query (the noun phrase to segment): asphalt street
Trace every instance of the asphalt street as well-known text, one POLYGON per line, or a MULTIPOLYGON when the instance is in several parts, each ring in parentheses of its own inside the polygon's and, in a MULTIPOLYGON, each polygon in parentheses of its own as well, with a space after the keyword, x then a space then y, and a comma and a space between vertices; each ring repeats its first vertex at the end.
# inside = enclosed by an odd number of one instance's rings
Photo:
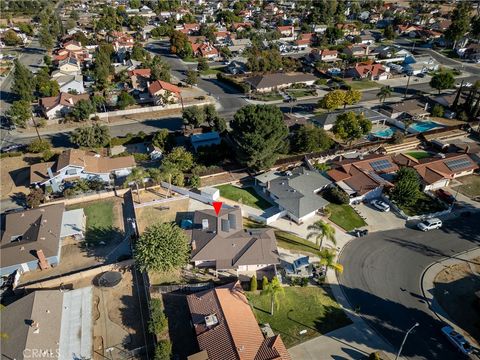
POLYGON ((339 262, 344 265, 345 272, 338 277, 340 285, 353 307, 358 307, 361 314, 374 329, 398 349, 405 333, 417 321, 420 325, 410 334, 401 354, 408 359, 443 360, 462 359, 461 355, 444 337, 440 331, 442 324, 428 308, 421 289, 421 276, 426 267, 435 261, 480 246, 480 225, 478 213, 469 217, 445 222, 443 228, 425 233, 413 228, 394 230, 374 233, 366 237, 354 240, 344 247, 340 255, 339 262))

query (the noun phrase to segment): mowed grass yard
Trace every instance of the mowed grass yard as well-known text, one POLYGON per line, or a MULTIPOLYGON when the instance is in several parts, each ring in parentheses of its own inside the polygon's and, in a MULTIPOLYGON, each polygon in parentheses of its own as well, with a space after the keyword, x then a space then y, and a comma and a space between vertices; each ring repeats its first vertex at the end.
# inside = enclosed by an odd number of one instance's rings
POLYGON ((418 160, 430 157, 432 156, 427 152, 425 151, 413 151, 411 152, 407 152, 406 154, 418 160))
POLYGON ((326 207, 330 210, 331 214, 329 218, 332 222, 344 229, 345 231, 349 231, 366 225, 366 223, 355 211, 350 205, 345 204, 341 205, 331 203, 326 207))
POLYGON ((359 81, 351 81, 345 82, 346 84, 350 86, 352 90, 359 90, 376 88, 380 88, 381 86, 380 84, 374 81, 368 80, 361 80, 359 81))
POLYGON ((97 243, 101 241, 107 242, 119 233, 119 229, 115 225, 117 219, 114 210, 114 200, 105 200, 103 201, 99 201, 68 207, 68 210, 83 208, 86 218, 86 230, 85 239, 87 243, 97 243))
POLYGON ((459 192, 469 197, 473 198, 479 196, 480 196, 480 176, 478 175, 470 175, 457 179, 463 184, 454 188, 459 190, 459 192))
POLYGON ((279 295, 279 309, 274 308, 274 315, 270 316, 270 308, 271 300, 270 296, 261 294, 261 292, 254 293, 248 292, 247 295, 251 304, 253 305, 255 315, 259 324, 269 323, 272 329, 276 334, 280 334, 287 348, 308 340, 336 329, 350 324, 351 322, 340 307, 326 291, 318 287, 285 287, 285 296, 279 295), (306 334, 300 335, 299 332, 306 329, 306 334))
POLYGON ((273 206, 272 204, 263 198, 259 195, 257 193, 253 187, 249 187, 241 188, 228 184, 215 187, 220 190, 220 196, 249 206, 263 210, 267 209, 273 206))
POLYGON ((281 248, 287 249, 297 253, 301 253, 307 255, 312 255, 320 257, 320 252, 318 248, 315 243, 292 234, 285 231, 277 230, 275 234, 277 241, 277 245, 281 248))

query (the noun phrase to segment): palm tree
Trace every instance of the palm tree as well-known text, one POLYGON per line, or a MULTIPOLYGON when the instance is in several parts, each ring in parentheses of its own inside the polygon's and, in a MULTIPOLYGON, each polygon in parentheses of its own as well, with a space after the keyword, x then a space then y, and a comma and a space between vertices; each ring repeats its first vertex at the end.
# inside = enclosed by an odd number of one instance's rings
POLYGON ((279 299, 279 295, 285 296, 285 291, 283 287, 280 283, 277 277, 275 276, 269 284, 265 286, 266 287, 262 290, 262 294, 266 295, 270 295, 271 299, 271 306, 270 315, 272 315, 273 317, 274 311, 274 304, 276 307, 278 311, 279 309, 280 304, 279 299))
POLYGON ((320 259, 320 264, 326 266, 328 270, 329 269, 332 269, 341 273, 343 272, 343 266, 335 261, 335 259, 336 255, 334 251, 326 249, 322 250, 321 249, 320 255, 321 261, 320 259))
POLYGON ((135 167, 132 171, 126 178, 124 184, 124 186, 128 186, 131 182, 135 183, 136 188, 138 197, 138 202, 141 203, 139 189, 139 184, 141 184, 145 185, 144 180, 147 176, 147 174, 144 169, 140 167, 135 167))
POLYGON ((381 102, 385 102, 385 100, 386 98, 391 96, 392 92, 392 88, 389 86, 382 86, 380 90, 377 94, 376 96, 378 97, 381 102))
POLYGON ((319 246, 319 249, 322 249, 323 241, 325 239, 330 240, 335 246, 336 244, 335 233, 335 229, 329 224, 321 220, 318 220, 313 224, 307 227, 307 230, 312 231, 308 234, 307 239, 313 238, 314 237, 316 241, 316 245, 319 246))

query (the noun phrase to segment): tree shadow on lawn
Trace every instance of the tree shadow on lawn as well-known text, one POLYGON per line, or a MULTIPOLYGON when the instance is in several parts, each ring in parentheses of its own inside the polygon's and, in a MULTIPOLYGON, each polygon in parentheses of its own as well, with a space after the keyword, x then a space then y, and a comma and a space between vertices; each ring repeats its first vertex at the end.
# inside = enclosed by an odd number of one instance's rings
POLYGON ((105 261, 108 257, 123 240, 125 233, 118 228, 112 227, 96 227, 86 229, 85 240, 81 244, 82 251, 85 252, 88 257, 95 257, 99 261, 105 261))

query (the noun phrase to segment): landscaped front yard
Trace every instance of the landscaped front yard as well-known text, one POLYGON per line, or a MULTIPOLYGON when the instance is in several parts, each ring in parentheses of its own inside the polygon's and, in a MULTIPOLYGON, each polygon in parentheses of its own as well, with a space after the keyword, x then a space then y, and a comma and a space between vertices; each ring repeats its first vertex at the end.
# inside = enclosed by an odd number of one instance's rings
POLYGON ((290 250, 295 252, 302 253, 308 255, 320 256, 319 250, 315 243, 299 237, 295 235, 278 229, 275 233, 276 238, 278 247, 290 250))
POLYGON ((275 101, 282 100, 283 98, 281 94, 277 93, 267 93, 263 94, 259 93, 260 94, 256 94, 252 97, 256 100, 263 101, 275 101))
POLYGON ((330 220, 342 228, 346 231, 350 231, 356 228, 359 228, 366 225, 366 223, 355 211, 350 205, 339 205, 331 203, 326 207, 330 212, 329 220, 330 220))
POLYGON ((270 315, 270 308, 271 300, 270 296, 261 294, 261 292, 255 293, 247 293, 250 302, 253 306, 254 312, 259 324, 268 323, 276 334, 280 334, 287 348, 308 340, 336 329, 350 324, 351 322, 340 307, 326 291, 318 287, 285 287, 285 296, 279 295, 279 299, 280 305, 278 311, 275 307, 273 316, 270 315), (298 334, 305 329, 306 333, 302 335, 298 334))
POLYGON ((220 190, 220 196, 249 206, 263 210, 270 208, 273 205, 259 195, 257 193, 253 187, 249 187, 241 188, 228 184, 215 187, 220 190))
POLYGON ((310 96, 314 96, 317 94, 316 91, 317 90, 307 89, 289 89, 285 91, 287 92, 287 94, 296 98, 298 98, 310 96))
POLYGON ((399 206, 400 208, 406 215, 411 216, 433 213, 441 211, 446 209, 445 205, 436 198, 432 198, 421 191, 420 198, 413 204, 408 206, 402 205, 404 206, 399 206))
POLYGON ((470 175, 457 179, 463 184, 455 188, 457 191, 457 188, 459 192, 471 198, 475 197, 480 196, 480 176, 476 175, 470 175))
POLYGON ((377 82, 369 80, 361 80, 359 81, 358 81, 344 82, 351 87, 351 89, 355 90, 359 90, 375 88, 380 88, 381 86, 382 85, 377 82))

